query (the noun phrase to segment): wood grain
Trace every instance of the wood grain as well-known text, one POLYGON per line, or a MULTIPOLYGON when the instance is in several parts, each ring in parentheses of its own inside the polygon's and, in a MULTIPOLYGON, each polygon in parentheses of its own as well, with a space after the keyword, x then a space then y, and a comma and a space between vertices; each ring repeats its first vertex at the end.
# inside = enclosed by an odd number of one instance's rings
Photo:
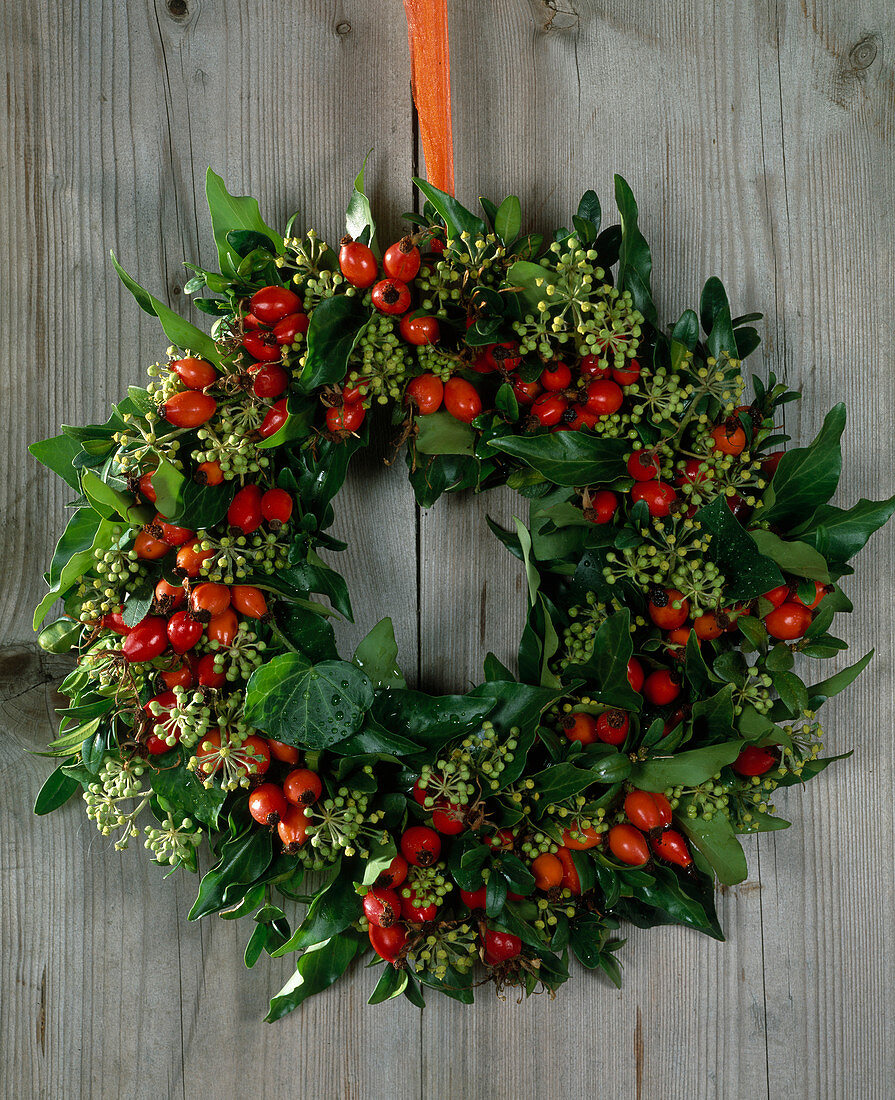
MULTIPOLYGON (((115 855, 74 804, 48 820, 28 816, 47 761, 22 753, 45 744, 63 662, 36 653, 29 624, 48 550, 60 530, 65 488, 24 456, 28 441, 100 415, 159 353, 159 334, 118 285, 105 258, 108 245, 139 280, 184 311, 182 256, 210 259, 202 189, 208 163, 235 189, 256 195, 275 225, 296 208, 333 239, 339 232, 350 181, 371 145, 369 186, 386 227, 410 204, 413 135, 405 32, 399 0, 220 2, 141 0, 125 5, 40 1, 8 8, 0 41, 8 76, 0 194, 0 254, 7 292, 0 296, 0 329, 16 341, 0 368, 4 588, 0 589, 0 653, 2 896, 0 911, 0 1077, 6 1097, 242 1096, 254 1087, 263 1066, 263 1096, 538 1097, 887 1097, 895 1068, 895 1023, 888 1005, 895 978, 892 696, 895 537, 879 535, 848 587, 858 611, 845 630, 856 656, 876 644, 879 655, 862 681, 825 711, 831 751, 858 746, 854 759, 778 803, 795 828, 751 844, 749 881, 718 897, 728 942, 720 945, 679 929, 629 933, 622 992, 578 971, 555 1001, 497 1002, 484 989, 474 1010, 431 998, 422 1015, 405 1003, 366 1008, 371 979, 363 971, 272 1028, 258 1022, 265 999, 289 975, 288 961, 242 969, 243 926, 214 918, 188 925, 194 881, 163 881, 138 848, 115 855)), ((586 187, 595 186, 610 218, 613 170, 630 180, 653 251, 659 313, 670 319, 695 301, 707 275, 722 276, 737 312, 761 308, 768 316, 756 369, 773 370, 812 395, 787 428, 807 439, 831 403, 844 398, 850 411, 841 502, 891 493, 892 474, 895 134, 894 16, 885 0, 762 0, 738 5, 662 0, 648 6, 619 0, 452 0, 450 7, 457 193, 465 201, 517 192, 536 227, 562 223, 586 187)), ((355 622, 339 635, 350 646, 386 612, 394 617, 404 669, 429 687, 460 688, 478 676, 487 649, 511 663, 524 607, 519 568, 486 531, 485 513, 507 524, 524 503, 508 492, 446 501, 421 514, 412 507, 401 464, 383 469, 384 443, 364 458, 345 491, 336 531, 352 545, 342 562, 355 598, 355 622)))

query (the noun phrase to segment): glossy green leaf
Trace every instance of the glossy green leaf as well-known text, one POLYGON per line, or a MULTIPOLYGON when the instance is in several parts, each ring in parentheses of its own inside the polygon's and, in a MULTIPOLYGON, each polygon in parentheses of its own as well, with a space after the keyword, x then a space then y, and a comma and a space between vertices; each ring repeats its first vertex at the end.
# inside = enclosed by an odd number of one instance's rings
POLYGON ((188 916, 188 920, 195 920, 224 908, 228 903, 227 892, 230 887, 252 884, 268 868, 272 858, 272 848, 271 833, 250 827, 242 833, 225 841, 221 848, 219 862, 204 875, 200 883, 198 896, 188 916))
POLYGON ((748 873, 745 855, 728 818, 723 814, 715 814, 710 820, 699 816, 691 818, 683 812, 677 815, 676 820, 691 842, 709 863, 720 882, 726 885, 734 885, 745 880, 748 873))
POLYGON ((309 997, 326 989, 341 977, 361 948, 360 942, 353 936, 339 935, 310 949, 298 961, 295 974, 271 1001, 269 1013, 264 1019, 268 1022, 279 1020, 297 1007, 309 997))
POLYGON ((490 441, 492 448, 519 459, 557 485, 572 487, 610 482, 624 474, 624 457, 631 445, 625 440, 605 438, 580 432, 561 432, 534 436, 508 435, 490 441))
POLYGON ((320 749, 339 742, 358 731, 373 700, 373 687, 367 676, 355 665, 342 661, 325 661, 315 664, 299 653, 286 653, 272 659, 253 672, 246 689, 245 718, 248 723, 287 744, 320 749))
POLYGON ((842 464, 840 439, 846 423, 846 407, 840 402, 829 412, 818 435, 809 446, 787 450, 780 462, 765 495, 761 517, 763 522, 785 529, 802 523, 831 498, 839 482, 842 464))
MULTIPOLYGON (((829 583, 830 577, 826 561, 816 549, 804 541, 786 541, 769 530, 759 529, 749 533, 760 553, 776 563, 782 570, 795 576, 818 581, 824 584, 829 583)), ((769 587, 763 591, 770 591, 769 587)))
POLYGON ((672 786, 695 786, 719 773, 721 768, 735 760, 743 746, 740 742, 733 741, 687 751, 664 757, 656 756, 633 765, 630 781, 637 787, 649 791, 661 791, 672 786))
POLYGON ((261 217, 257 199, 249 196, 234 196, 229 193, 222 178, 208 168, 206 175, 206 196, 212 223, 213 234, 217 248, 221 272, 228 277, 235 277, 242 257, 228 239, 229 232, 243 230, 258 233, 268 240, 279 255, 284 251, 283 238, 267 225, 261 217))
POLYGON ((639 211, 630 186, 620 175, 615 175, 615 197, 620 217, 622 234, 617 273, 617 283, 620 289, 630 291, 635 306, 649 323, 655 327, 659 324, 650 286, 652 264, 650 249, 638 225, 639 211))
POLYGON ((417 434, 415 438, 415 446, 418 453, 430 455, 447 454, 470 455, 474 453, 476 438, 471 426, 459 420, 443 410, 417 418, 417 434))
POLYGON ((304 366, 299 384, 301 391, 309 393, 324 385, 342 381, 347 372, 348 359, 360 336, 370 320, 370 310, 359 297, 342 294, 322 300, 313 311, 307 334, 307 348, 304 366))
POLYGON ((79 474, 73 463, 81 448, 79 442, 68 435, 62 435, 29 444, 28 449, 32 456, 59 476, 73 489, 79 489, 79 474))
POLYGON ((808 543, 820 550, 829 561, 839 563, 847 562, 863 549, 870 537, 886 523, 895 511, 895 496, 878 501, 862 499, 850 509, 843 509, 830 505, 823 505, 817 509, 808 527, 800 529, 799 537, 803 543, 808 543))
POLYGON ((34 806, 34 813, 39 816, 47 815, 64 805, 75 793, 81 790, 81 784, 74 778, 61 769, 66 765, 60 765, 46 780, 38 793, 34 806))
POLYGON ((366 185, 364 181, 366 165, 369 155, 369 151, 354 182, 346 213, 346 229, 348 234, 356 240, 366 236, 366 240, 373 253, 378 257, 380 253, 376 235, 376 228, 371 206, 364 189, 366 185))
POLYGON ((752 598, 770 590, 783 583, 783 577, 775 563, 761 554, 758 547, 731 512, 723 496, 718 496, 709 504, 698 510, 695 518, 712 537, 707 556, 716 563, 728 582, 725 588, 725 600, 743 600, 752 598))
POLYGON ((406 688, 406 682, 398 667, 397 661, 398 649, 391 618, 387 617, 376 624, 355 649, 353 661, 369 678, 375 689, 386 688, 399 689, 406 688))

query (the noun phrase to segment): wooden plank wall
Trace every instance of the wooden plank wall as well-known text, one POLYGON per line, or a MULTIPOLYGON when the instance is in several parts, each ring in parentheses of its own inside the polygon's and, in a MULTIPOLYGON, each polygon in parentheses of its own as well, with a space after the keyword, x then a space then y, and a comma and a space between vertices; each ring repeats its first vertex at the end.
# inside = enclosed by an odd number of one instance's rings
MULTIPOLYGON (((371 145, 370 188, 386 227, 408 208, 415 151, 401 0, 133 0, 129 3, 36 1, 3 9, 7 104, 0 183, 0 327, 10 351, 0 360, 2 557, 0 680, 2 889, 0 908, 0 1081, 8 1098, 29 1097, 426 1097, 886 1097, 895 1071, 895 909, 893 781, 893 533, 880 535, 848 589, 859 609, 847 632, 857 651, 879 648, 870 672, 827 712, 831 749, 857 748, 854 759, 781 803, 795 828, 751 843, 749 881, 718 898, 729 941, 721 946, 684 930, 631 931, 622 992, 579 972, 553 1003, 483 1000, 472 1010, 433 998, 422 1015, 405 1003, 366 1008, 369 976, 361 972, 273 1027, 260 1022, 264 1000, 288 975, 285 961, 242 970, 244 928, 212 918, 199 926, 184 923, 195 881, 164 881, 138 850, 113 854, 74 804, 48 820, 29 817, 47 762, 24 754, 47 740, 62 662, 38 654, 28 626, 67 494, 24 454, 28 441, 100 415, 162 348, 158 333, 122 291, 106 259, 110 245, 139 280, 183 309, 181 257, 210 259, 201 180, 209 163, 236 189, 254 193, 275 224, 296 209, 335 239, 352 177, 371 145)), ((773 369, 813 395, 788 427, 807 438, 828 406, 843 397, 851 409, 842 500, 892 492, 895 134, 894 17, 888 0, 753 0, 732 5, 708 0, 450 0, 458 196, 518 194, 536 227, 566 219, 582 190, 593 185, 609 207, 613 170, 631 181, 653 249, 660 311, 673 318, 713 272, 725 279, 736 309, 767 313, 762 370, 773 369)), ((405 670, 433 686, 460 688, 477 676, 488 647, 509 660, 518 635, 522 603, 519 573, 484 530, 484 516, 522 514, 511 494, 448 500, 418 514, 398 468, 383 470, 384 440, 345 489, 339 528, 357 549, 347 556, 358 621, 343 637, 354 641, 386 611, 395 618, 405 670)))

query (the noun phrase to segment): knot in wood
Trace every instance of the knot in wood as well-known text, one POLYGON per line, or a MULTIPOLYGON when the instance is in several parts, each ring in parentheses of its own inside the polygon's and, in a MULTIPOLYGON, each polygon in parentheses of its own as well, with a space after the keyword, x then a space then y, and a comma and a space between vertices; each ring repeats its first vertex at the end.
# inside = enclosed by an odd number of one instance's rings
POLYGON ((856 71, 860 71, 869 68, 876 58, 878 51, 877 41, 875 35, 867 35, 853 46, 849 53, 849 61, 852 68, 856 71))

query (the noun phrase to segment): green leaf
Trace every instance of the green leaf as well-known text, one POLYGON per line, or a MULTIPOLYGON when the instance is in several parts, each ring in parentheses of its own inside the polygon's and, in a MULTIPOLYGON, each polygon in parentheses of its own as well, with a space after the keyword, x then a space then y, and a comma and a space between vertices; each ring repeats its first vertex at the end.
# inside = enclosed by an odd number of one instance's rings
POLYGON ((270 1003, 269 1014, 264 1018, 268 1022, 279 1020, 297 1007, 307 998, 328 988, 342 975, 361 948, 360 942, 354 937, 343 935, 333 938, 307 951, 298 961, 295 973, 270 1003))
POLYGON ((655 756, 632 767, 631 782, 638 788, 649 791, 662 791, 671 786, 695 786, 719 773, 724 766, 734 762, 743 746, 741 742, 733 741, 678 753, 672 756, 662 757, 655 756))
POLYGON ((672 330, 671 336, 672 340, 691 352, 695 350, 699 336, 699 320, 692 308, 684 311, 672 330))
MULTIPOLYGON (((770 531, 759 529, 748 532, 761 554, 773 561, 784 571, 796 576, 818 581, 825 584, 830 582, 830 578, 827 563, 814 547, 803 541, 786 541, 770 531)), ((763 591, 771 591, 769 587, 763 591)))
POLYGON ((652 261, 649 247, 638 225, 638 208, 630 187, 620 175, 615 175, 615 197, 620 217, 622 236, 617 273, 617 283, 620 289, 630 291, 634 304, 648 323, 657 328, 658 322, 657 314, 650 287, 652 261))
POLYGON ((519 198, 513 194, 505 198, 497 210, 494 221, 495 233, 506 244, 510 244, 518 235, 521 229, 521 204, 519 198))
POLYGON ((483 236, 485 232, 485 223, 459 203, 454 197, 434 187, 426 181, 416 177, 412 177, 413 182, 433 206, 445 223, 450 238, 458 238, 461 232, 468 232, 472 237, 483 236))
MULTIPOLYGON (((377 692, 373 705, 373 715, 378 723, 395 733, 411 740, 431 745, 439 745, 452 738, 459 738, 480 727, 481 721, 494 709, 495 700, 489 697, 477 698, 472 694, 463 696, 457 695, 435 696, 407 689, 390 689, 377 692)), ((501 685, 487 684, 483 688, 493 688, 501 685)), ((507 685, 516 688, 520 685, 507 685)))
POLYGON ((220 365, 220 357, 213 339, 207 334, 181 317, 144 289, 124 271, 113 253, 111 253, 112 262, 121 280, 134 297, 144 312, 157 317, 166 335, 172 344, 185 351, 189 351, 215 364, 220 365))
POLYGON ((857 662, 830 677, 807 688, 811 707, 815 709, 828 699, 836 695, 854 682, 867 666, 873 657, 875 650, 871 650, 857 662))
POLYGON ((66 765, 60 765, 46 780, 38 794, 34 806, 34 813, 39 816, 47 815, 59 808, 69 800, 80 789, 82 784, 61 769, 66 765))
POLYGON ((275 958, 298 950, 304 950, 326 941, 349 927, 362 914, 362 902, 354 886, 353 875, 340 868, 331 883, 317 893, 310 905, 302 923, 290 939, 273 952, 275 958))
POLYGON ((781 700, 793 718, 808 708, 808 694, 804 683, 795 673, 787 671, 779 671, 772 674, 773 684, 781 700))
POLYGON ((260 449, 273 449, 288 443, 305 438, 310 434, 316 409, 316 402, 306 400, 298 393, 290 392, 287 397, 287 416, 285 422, 271 435, 258 441, 255 445, 260 449))
POLYGON ((91 470, 86 469, 81 471, 81 487, 94 509, 105 519, 110 519, 117 515, 126 521, 130 526, 137 526, 152 519, 153 514, 152 510, 136 504, 133 496, 110 486, 91 470))
POLYGON ((666 914, 673 922, 695 928, 719 940, 725 939, 712 905, 708 913, 700 900, 688 893, 686 884, 670 869, 659 866, 652 873, 655 879, 648 883, 636 883, 632 885, 633 896, 645 904, 666 914))
POLYGON ((307 350, 299 387, 305 393, 309 393, 324 385, 341 381, 345 376, 350 355, 370 319, 370 311, 360 298, 341 294, 321 301, 312 312, 307 334, 307 350))
POLYGON ((476 435, 470 425, 458 420, 446 412, 441 411, 416 418, 417 432, 414 443, 416 450, 420 453, 430 455, 446 454, 473 455, 475 450, 476 435))
POLYGON ((235 278, 242 257, 228 240, 228 235, 231 231, 246 230, 258 233, 271 242, 277 254, 282 254, 284 250, 283 238, 268 226, 261 217, 258 203, 255 198, 234 196, 228 192, 222 178, 208 168, 206 175, 206 195, 222 275, 235 278))
POLYGON ((719 813, 708 819, 700 817, 690 818, 684 813, 679 813, 675 819, 692 843, 710 864, 720 882, 726 885, 734 885, 745 880, 748 873, 745 855, 728 818, 723 814, 719 813))
POLYGON ((382 1003, 395 997, 404 992, 408 984, 408 975, 405 969, 397 969, 387 963, 375 988, 367 1003, 371 1005, 382 1003))
POLYGON ((373 687, 367 676, 355 665, 342 661, 325 661, 314 664, 299 653, 287 653, 274 658, 255 670, 246 687, 245 718, 249 724, 290 745, 320 749, 343 740, 359 730, 373 701, 373 687))
POLYGON ((624 456, 630 448, 628 441, 621 439, 609 439, 578 432, 563 432, 534 436, 509 435, 491 440, 489 446, 519 459, 557 485, 571 487, 610 482, 624 474, 624 456))
POLYGON ((398 649, 391 618, 386 617, 376 624, 359 644, 353 656, 353 662, 363 670, 373 684, 374 689, 385 688, 406 688, 407 684, 398 667, 397 660, 398 649))
POLYGON ((73 489, 78 490, 80 485, 78 471, 73 465, 75 457, 81 452, 80 442, 63 433, 62 435, 35 442, 29 445, 28 449, 32 456, 59 476, 73 489))
POLYGON ((58 654, 67 654, 78 645, 82 631, 82 624, 65 617, 61 617, 43 628, 38 637, 38 645, 47 652, 58 654))
POLYGON ((707 346, 710 354, 721 362, 724 354, 734 359, 738 355, 737 342, 732 323, 730 308, 726 292, 720 280, 713 276, 707 280, 701 296, 700 307, 700 315, 703 328, 707 334, 707 346))
POLYGON ((817 509, 807 528, 800 529, 800 537, 803 543, 808 543, 820 550, 829 561, 841 564, 850 560, 865 546, 871 535, 886 523, 895 511, 895 496, 879 501, 862 499, 850 509, 846 510, 830 505, 823 505, 817 509))
POLYGON ((94 549, 108 549, 113 539, 114 524, 98 516, 92 509, 82 508, 75 512, 56 548, 49 574, 51 588, 35 610, 33 625, 35 631, 39 628, 50 608, 60 596, 64 595, 81 576, 94 565, 94 549))
POLYGON ((725 739, 735 736, 734 726, 733 685, 728 683, 714 695, 698 698, 693 705, 692 716, 695 729, 705 736, 715 739, 725 739))
POLYGON ((642 704, 641 696, 631 688, 627 675, 627 666, 633 654, 633 646, 630 630, 630 612, 627 607, 607 617, 595 633, 592 655, 586 663, 569 667, 564 674, 564 679, 580 677, 594 684, 595 690, 588 692, 595 700, 606 705, 630 711, 640 711, 642 704))
POLYGON ((710 503, 697 511, 695 518, 712 537, 707 556, 716 563, 728 582, 725 588, 725 600, 745 600, 764 593, 783 583, 783 577, 774 562, 762 555, 756 544, 733 515, 723 496, 718 496, 710 503))
POLYGON ((818 436, 807 447, 788 450, 782 457, 764 497, 764 506, 761 512, 762 521, 785 529, 802 523, 822 505, 827 503, 835 491, 840 477, 842 464, 840 439, 846 423, 845 404, 839 403, 827 415, 818 436))
POLYGON ((227 797, 226 792, 215 786, 206 788, 196 773, 186 768, 185 763, 180 766, 170 766, 151 771, 149 778, 153 791, 167 802, 177 815, 194 817, 211 829, 216 828, 220 811, 227 797))
POLYGON ((204 875, 200 883, 198 896, 188 916, 188 920, 193 921, 223 908, 229 903, 226 896, 228 888, 250 884, 264 873, 272 860, 272 847, 271 834, 252 825, 242 833, 225 841, 221 848, 219 862, 204 875))
POLYGON ((346 213, 346 225, 347 233, 355 239, 361 238, 365 231, 368 233, 367 244, 378 258, 379 252, 376 236, 376 228, 369 200, 364 192, 364 183, 365 169, 371 149, 365 157, 361 168, 354 182, 351 195, 346 213))

